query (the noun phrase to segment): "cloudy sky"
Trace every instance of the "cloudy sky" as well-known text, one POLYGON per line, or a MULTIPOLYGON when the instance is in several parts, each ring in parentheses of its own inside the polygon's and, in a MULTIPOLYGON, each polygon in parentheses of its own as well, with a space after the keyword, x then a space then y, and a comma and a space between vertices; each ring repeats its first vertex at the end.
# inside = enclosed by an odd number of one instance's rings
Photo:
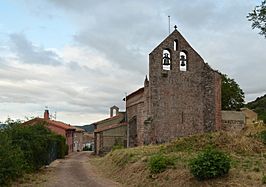
POLYGON ((266 39, 259 35, 257 30, 251 30, 251 23, 247 21, 246 16, 260 2, 253 0, 223 0, 219 1, 209 0, 193 0, 189 1, 175 0, 166 1, 162 0, 110 0, 102 1, 80 0, 12 0, 8 1, 1 1, 0 6, 0 121, 4 121, 9 117, 15 119, 25 119, 25 117, 42 116, 46 105, 52 113, 57 112, 57 119, 69 123, 78 125, 90 123, 108 116, 110 106, 116 105, 123 109, 124 105, 122 99, 126 93, 130 93, 143 85, 144 78, 148 71, 148 55, 168 34, 168 15, 171 15, 171 29, 176 24, 178 29, 200 55, 215 69, 227 74, 236 80, 245 93, 246 101, 250 101, 266 93, 266 65, 266 39))

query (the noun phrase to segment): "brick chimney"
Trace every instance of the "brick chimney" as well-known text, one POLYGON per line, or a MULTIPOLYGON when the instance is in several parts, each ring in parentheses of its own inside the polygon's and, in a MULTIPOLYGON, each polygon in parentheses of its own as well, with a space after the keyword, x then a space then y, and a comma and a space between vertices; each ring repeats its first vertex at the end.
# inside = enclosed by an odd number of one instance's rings
POLYGON ((44 113, 44 118, 45 120, 49 120, 50 119, 49 116, 49 110, 46 109, 44 113))

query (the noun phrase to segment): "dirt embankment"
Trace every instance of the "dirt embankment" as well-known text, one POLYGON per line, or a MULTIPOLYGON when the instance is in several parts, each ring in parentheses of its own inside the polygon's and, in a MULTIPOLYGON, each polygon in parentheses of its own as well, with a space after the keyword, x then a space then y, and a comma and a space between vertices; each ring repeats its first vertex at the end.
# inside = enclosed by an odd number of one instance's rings
POLYGON ((266 130, 265 126, 246 129, 239 134, 235 134, 227 132, 208 133, 181 138, 169 143, 161 145, 153 145, 126 149, 116 150, 101 158, 91 158, 91 162, 104 172, 105 176, 120 182, 125 186, 178 186, 220 186, 235 186, 239 187, 248 186, 263 186, 262 181, 263 176, 266 175, 266 147, 256 135, 262 130, 266 130), (202 149, 209 145, 214 146, 230 155, 231 159, 232 159, 231 168, 228 175, 224 177, 205 181, 197 181, 190 173, 188 166, 189 160, 197 155, 202 149), (170 167, 165 171, 158 174, 151 174, 148 164, 150 157, 156 154, 161 154, 173 160, 175 165, 170 167))

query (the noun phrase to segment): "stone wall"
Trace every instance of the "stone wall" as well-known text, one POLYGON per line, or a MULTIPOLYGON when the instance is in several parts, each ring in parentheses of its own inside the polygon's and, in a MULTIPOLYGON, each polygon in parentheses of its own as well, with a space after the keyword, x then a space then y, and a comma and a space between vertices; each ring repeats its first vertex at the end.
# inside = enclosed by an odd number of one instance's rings
POLYGON ((129 145, 132 146, 155 143, 161 143, 166 142, 180 136, 185 136, 197 133, 213 131, 221 129, 221 75, 212 69, 188 43, 178 31, 174 31, 158 46, 149 54, 149 81, 146 76, 144 83, 144 87, 134 92, 127 97, 127 113, 129 125, 129 145), (163 54, 164 50, 168 50, 170 57, 170 68, 164 70, 163 61, 163 54), (181 51, 186 55, 186 71, 182 71, 180 64, 181 51))
POLYGON ((241 112, 237 111, 222 111, 222 128, 220 129, 227 131, 231 131, 238 132, 242 130, 245 126, 245 114, 241 112))
POLYGON ((221 126, 220 123, 221 116, 220 111, 221 104, 220 97, 220 74, 212 70, 203 60, 200 56, 187 42, 178 31, 174 31, 171 35, 166 38, 161 44, 152 51, 149 57, 149 86, 150 100, 149 104, 150 112, 148 128, 149 136, 146 143, 162 143, 180 136, 186 136, 192 134, 203 132, 214 131, 221 126), (163 70, 162 63, 163 49, 169 50, 171 55, 171 71, 163 70), (180 52, 185 50, 187 54, 187 71, 180 71, 179 64, 180 52), (178 39, 178 47, 176 51, 174 48, 174 41, 178 39))
POLYGON ((251 110, 247 108, 241 108, 241 110, 245 115, 246 124, 252 124, 258 121, 258 117, 257 113, 252 110, 251 110))
POLYGON ((127 127, 128 126, 125 125, 121 126, 114 128, 107 129, 100 132, 95 132, 95 152, 97 155, 101 155, 106 153, 112 150, 112 148, 116 145, 120 145, 126 147, 127 137, 127 127))
POLYGON ((126 104, 127 106, 127 115, 129 127, 129 146, 132 147, 143 144, 143 140, 144 132, 143 125, 145 116, 144 115, 144 107, 145 109, 144 102, 144 98, 145 100, 144 93, 144 87, 142 90, 138 91, 138 93, 128 97, 126 104))

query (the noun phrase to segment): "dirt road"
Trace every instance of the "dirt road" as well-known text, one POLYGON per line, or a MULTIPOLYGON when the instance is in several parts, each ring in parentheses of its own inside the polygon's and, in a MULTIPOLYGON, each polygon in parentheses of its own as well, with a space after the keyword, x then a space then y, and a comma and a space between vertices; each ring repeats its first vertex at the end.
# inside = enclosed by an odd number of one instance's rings
POLYGON ((35 180, 39 183, 20 185, 23 186, 33 186, 54 187, 117 187, 122 186, 110 180, 102 177, 97 173, 96 168, 91 165, 88 161, 88 157, 92 154, 88 152, 79 152, 77 153, 73 153, 69 155, 64 159, 54 161, 49 167, 44 170, 47 170, 41 180, 35 180))

